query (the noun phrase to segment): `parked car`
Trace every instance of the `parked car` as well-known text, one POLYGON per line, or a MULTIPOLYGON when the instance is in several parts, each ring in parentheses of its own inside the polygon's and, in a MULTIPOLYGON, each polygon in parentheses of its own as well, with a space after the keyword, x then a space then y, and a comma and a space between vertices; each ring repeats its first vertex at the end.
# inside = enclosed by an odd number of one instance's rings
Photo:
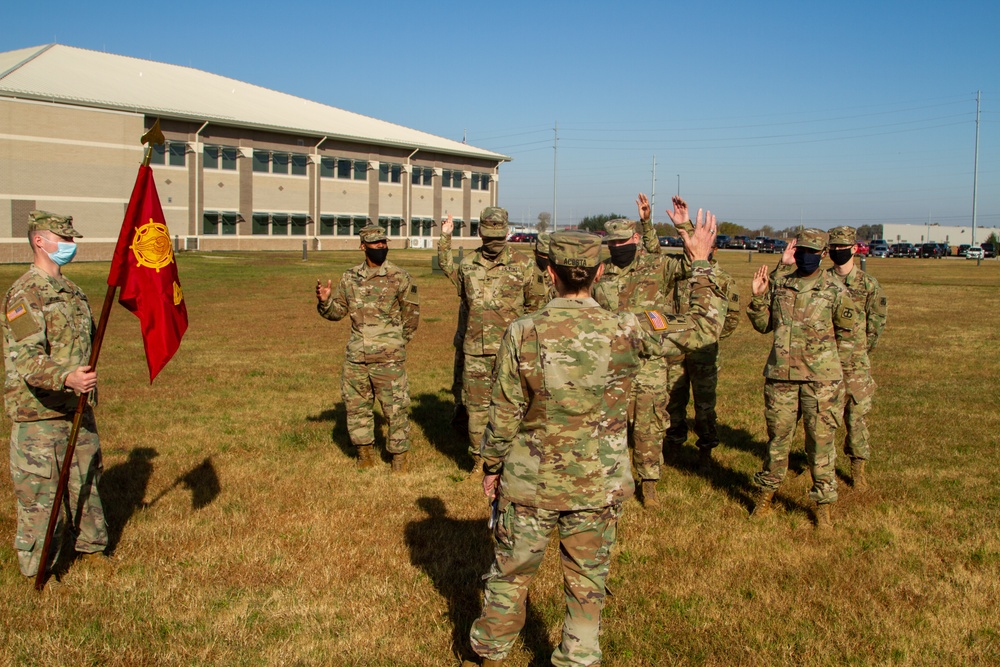
POLYGON ((773 246, 774 239, 766 237, 757 237, 756 239, 758 243, 757 250, 760 254, 761 253, 771 252, 770 248, 773 246))
POLYGON ((888 257, 890 254, 890 246, 883 240, 875 240, 869 245, 870 252, 870 256, 877 257, 888 257))
POLYGON ((718 234, 716 238, 716 244, 719 249, 730 248, 729 244, 732 238, 728 235, 718 234))
POLYGON ((780 239, 775 239, 772 243, 769 251, 767 252, 780 254, 784 252, 787 247, 788 243, 784 240, 780 239))
POLYGON ((971 246, 967 248, 965 256, 967 260, 976 259, 984 259, 984 253, 982 248, 977 246, 971 246))
POLYGON ((946 243, 938 243, 938 245, 941 250, 941 257, 947 257, 951 256, 951 246, 946 243))
POLYGON ((670 247, 671 243, 670 242, 672 237, 668 236, 660 236, 658 238, 660 247, 670 247))
POLYGON ((983 251, 983 258, 995 258, 997 255, 997 250, 993 243, 981 243, 980 246, 983 251))
POLYGON ((941 258, 942 254, 939 245, 935 243, 925 243, 920 246, 918 253, 920 258, 941 258))
POLYGON ((868 243, 862 241, 858 241, 856 245, 856 254, 859 256, 869 256, 871 251, 868 243))
POLYGON ((958 248, 958 256, 965 257, 968 250, 971 246, 970 244, 961 244, 958 248))
POLYGON ((512 234, 509 238, 507 242, 516 243, 535 243, 537 239, 537 233, 531 233, 520 232, 512 234))
POLYGON ((898 243, 891 246, 891 257, 918 257, 918 249, 913 244, 906 242, 898 243))
POLYGON ((742 235, 738 235, 733 237, 729 243, 728 247, 732 249, 756 249, 756 242, 748 236, 742 235))

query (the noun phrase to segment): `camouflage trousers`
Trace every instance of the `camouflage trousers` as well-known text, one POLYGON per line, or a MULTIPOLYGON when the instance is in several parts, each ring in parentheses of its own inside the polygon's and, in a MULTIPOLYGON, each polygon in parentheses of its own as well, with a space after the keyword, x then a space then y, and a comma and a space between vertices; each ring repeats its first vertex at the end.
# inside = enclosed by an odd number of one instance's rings
POLYGON ((837 481, 835 472, 836 452, 835 438, 843 410, 844 388, 842 381, 783 381, 767 379, 764 386, 765 412, 769 439, 768 453, 761 471, 755 474, 754 481, 759 487, 768 490, 777 490, 787 474, 789 454, 799 415, 801 413, 805 434, 805 449, 813 481, 809 495, 818 505, 837 501, 837 481))
POLYGON ((468 413, 469 454, 475 456, 480 455, 480 448, 483 436, 488 420, 488 414, 494 377, 493 372, 496 355, 475 355, 465 354, 464 359, 462 394, 462 400, 468 413))
MULTIPOLYGON (((17 503, 17 529, 14 542, 21 573, 29 577, 37 574, 47 527, 72 427, 72 418, 13 423, 10 446, 10 471, 17 503)), ((98 484, 103 471, 101 451, 93 412, 89 407, 83 416, 68 481, 68 488, 53 536, 52 559, 60 551, 67 512, 70 518, 70 530, 76 551, 86 553, 103 551, 109 542, 103 508, 98 492, 98 484)))
POLYGON ((460 344, 455 349, 453 371, 453 381, 451 389, 455 405, 463 405, 463 380, 465 355, 460 344))
POLYGON ((719 366, 718 361, 718 344, 714 344, 704 349, 685 355, 682 361, 668 364, 668 396, 667 411, 669 418, 666 440, 668 445, 678 447, 686 442, 688 433, 687 414, 688 397, 693 393, 695 418, 694 431, 698 437, 697 446, 704 449, 711 449, 718 445, 716 402, 719 366))
POLYGON ((846 428, 845 453, 851 460, 868 460, 870 456, 870 436, 866 418, 872 409, 875 384, 869 376, 857 381, 847 381, 847 393, 844 403, 844 412, 843 417, 846 428))
POLYGON ((387 451, 394 454, 408 451, 410 447, 408 410, 410 405, 410 399, 407 376, 402 362, 387 362, 365 363, 345 362, 344 366, 341 389, 346 408, 347 424, 350 440, 356 446, 374 444, 374 400, 378 399, 388 424, 387 451))
POLYGON ((645 359, 633 383, 630 411, 633 452, 633 465, 636 475, 641 479, 657 480, 660 476, 660 465, 664 438, 669 420, 666 410, 665 396, 667 392, 668 375, 667 360, 661 357, 653 357, 645 359))
POLYGON ((548 510, 513 504, 504 507, 494 528, 495 560, 487 574, 484 607, 481 615, 473 624, 470 634, 472 648, 479 655, 497 661, 506 657, 525 622, 528 587, 540 565, 553 530, 558 527, 566 609, 561 643, 552 655, 551 664, 558 667, 598 665, 602 656, 599 644, 600 622, 606 593, 605 582, 610 568, 610 553, 616 539, 617 522, 621 514, 621 503, 602 508, 573 511, 548 510))

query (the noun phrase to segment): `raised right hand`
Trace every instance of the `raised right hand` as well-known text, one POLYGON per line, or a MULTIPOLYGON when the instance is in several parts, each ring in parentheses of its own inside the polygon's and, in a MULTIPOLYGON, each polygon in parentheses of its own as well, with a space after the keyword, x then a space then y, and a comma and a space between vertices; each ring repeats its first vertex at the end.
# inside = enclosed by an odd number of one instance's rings
POLYGON ((450 214, 448 214, 447 218, 441 222, 441 230, 442 234, 452 234, 454 227, 453 216, 450 214))
POLYGON ((754 296, 761 296, 767 291, 769 284, 769 273, 767 265, 761 265, 754 275, 752 282, 752 292, 754 296))

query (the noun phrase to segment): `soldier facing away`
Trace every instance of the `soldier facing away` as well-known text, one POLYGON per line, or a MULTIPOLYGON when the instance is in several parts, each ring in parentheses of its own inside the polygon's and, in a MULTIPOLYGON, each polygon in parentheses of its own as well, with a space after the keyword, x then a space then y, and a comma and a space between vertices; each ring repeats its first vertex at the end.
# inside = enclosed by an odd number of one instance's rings
POLYGON ((753 513, 756 518, 770 513, 773 496, 786 476, 791 442, 800 412, 804 423, 806 452, 813 481, 810 496, 817 504, 817 529, 829 529, 832 525, 829 506, 837 500, 835 435, 841 419, 844 394, 842 364, 851 357, 856 343, 858 310, 843 285, 819 269, 826 252, 828 234, 816 229, 806 229, 797 236, 793 257, 797 268, 794 273, 769 277, 766 266, 760 266, 752 281, 753 297, 747 311, 751 324, 760 333, 773 333, 773 345, 764 370, 765 414, 769 439, 767 456, 762 470, 753 477, 759 489, 753 513))
POLYGON ((855 229, 848 226, 840 226, 831 230, 829 234, 830 256, 835 266, 828 269, 827 273, 844 284, 859 309, 859 326, 864 330, 864 344, 856 345, 854 352, 843 368, 846 393, 843 416, 846 428, 845 451, 851 461, 851 477, 855 489, 864 489, 868 486, 865 467, 870 457, 870 437, 866 419, 871 410, 876 385, 871 375, 870 357, 886 324, 887 312, 887 299, 878 282, 874 277, 855 266, 854 259, 857 250, 855 229))
MULTIPOLYGON (((10 288, 4 300, 5 400, 7 413, 12 422, 10 469, 17 502, 17 530, 14 542, 21 574, 31 577, 39 571, 42 546, 72 427, 73 417, 80 394, 96 390, 98 374, 88 366, 94 326, 88 300, 79 287, 63 275, 60 268, 74 258, 77 247, 74 239, 82 236, 72 225, 72 217, 34 210, 30 215, 28 237, 33 253, 33 265, 10 288)), ((89 405, 83 414, 68 484, 69 529, 76 552, 87 554, 103 553, 108 541, 105 517, 97 486, 104 470, 93 408, 89 405)), ((60 546, 65 516, 60 512, 54 538, 60 546)))
POLYGON ((316 285, 317 311, 325 318, 336 322, 350 314, 352 328, 346 351, 341 388, 346 408, 349 437, 358 450, 360 468, 369 468, 375 466, 374 441, 374 402, 377 398, 388 423, 387 451, 392 454, 392 471, 405 473, 410 445, 408 412, 410 400, 407 376, 405 371, 406 345, 412 338, 419 324, 419 304, 417 288, 407 272, 387 260, 388 249, 385 229, 371 224, 360 230, 361 249, 366 253, 364 263, 345 272, 335 291, 329 279, 324 286, 319 280, 316 285))
POLYGON ((483 242, 475 252, 465 257, 454 271, 450 247, 452 224, 450 219, 443 224, 438 249, 438 257, 443 270, 455 284, 467 317, 467 323, 463 341, 462 399, 468 414, 469 453, 473 458, 473 474, 481 473, 479 446, 486 426, 494 364, 503 334, 509 323, 526 312, 526 307, 531 301, 532 260, 524 254, 509 247, 507 243, 508 215, 504 208, 486 207, 480 215, 479 234, 483 242))
POLYGON ((553 531, 558 529, 563 570, 566 610, 561 643, 552 656, 553 666, 600 664, 599 630, 612 549, 623 502, 635 492, 628 458, 627 417, 631 382, 641 367, 640 354, 660 356, 699 348, 716 340, 722 324, 719 307, 722 298, 707 260, 715 225, 699 225, 689 247, 693 261, 690 316, 676 317, 654 311, 610 313, 591 298, 591 286, 607 265, 600 262, 601 237, 579 231, 554 232, 551 236, 549 273, 559 294, 538 312, 516 319, 507 330, 500 347, 486 433, 482 446, 485 496, 495 500, 494 524, 495 559, 488 573, 483 612, 470 631, 472 648, 483 665, 496 666, 507 656, 525 621, 525 597, 553 531))

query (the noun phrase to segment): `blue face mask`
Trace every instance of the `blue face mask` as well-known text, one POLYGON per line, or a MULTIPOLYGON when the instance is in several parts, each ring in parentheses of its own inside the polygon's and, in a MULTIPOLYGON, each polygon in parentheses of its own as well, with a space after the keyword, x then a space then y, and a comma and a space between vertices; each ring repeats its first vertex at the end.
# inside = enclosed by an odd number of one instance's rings
POLYGON ((794 251, 795 260, 799 273, 804 276, 810 275, 819 269, 822 258, 822 254, 817 252, 810 252, 803 248, 796 248, 794 251))
POLYGON ((57 243, 57 250, 53 253, 47 253, 50 259, 58 266, 62 266, 68 263, 74 258, 77 251, 77 245, 74 243, 61 241, 57 243))

